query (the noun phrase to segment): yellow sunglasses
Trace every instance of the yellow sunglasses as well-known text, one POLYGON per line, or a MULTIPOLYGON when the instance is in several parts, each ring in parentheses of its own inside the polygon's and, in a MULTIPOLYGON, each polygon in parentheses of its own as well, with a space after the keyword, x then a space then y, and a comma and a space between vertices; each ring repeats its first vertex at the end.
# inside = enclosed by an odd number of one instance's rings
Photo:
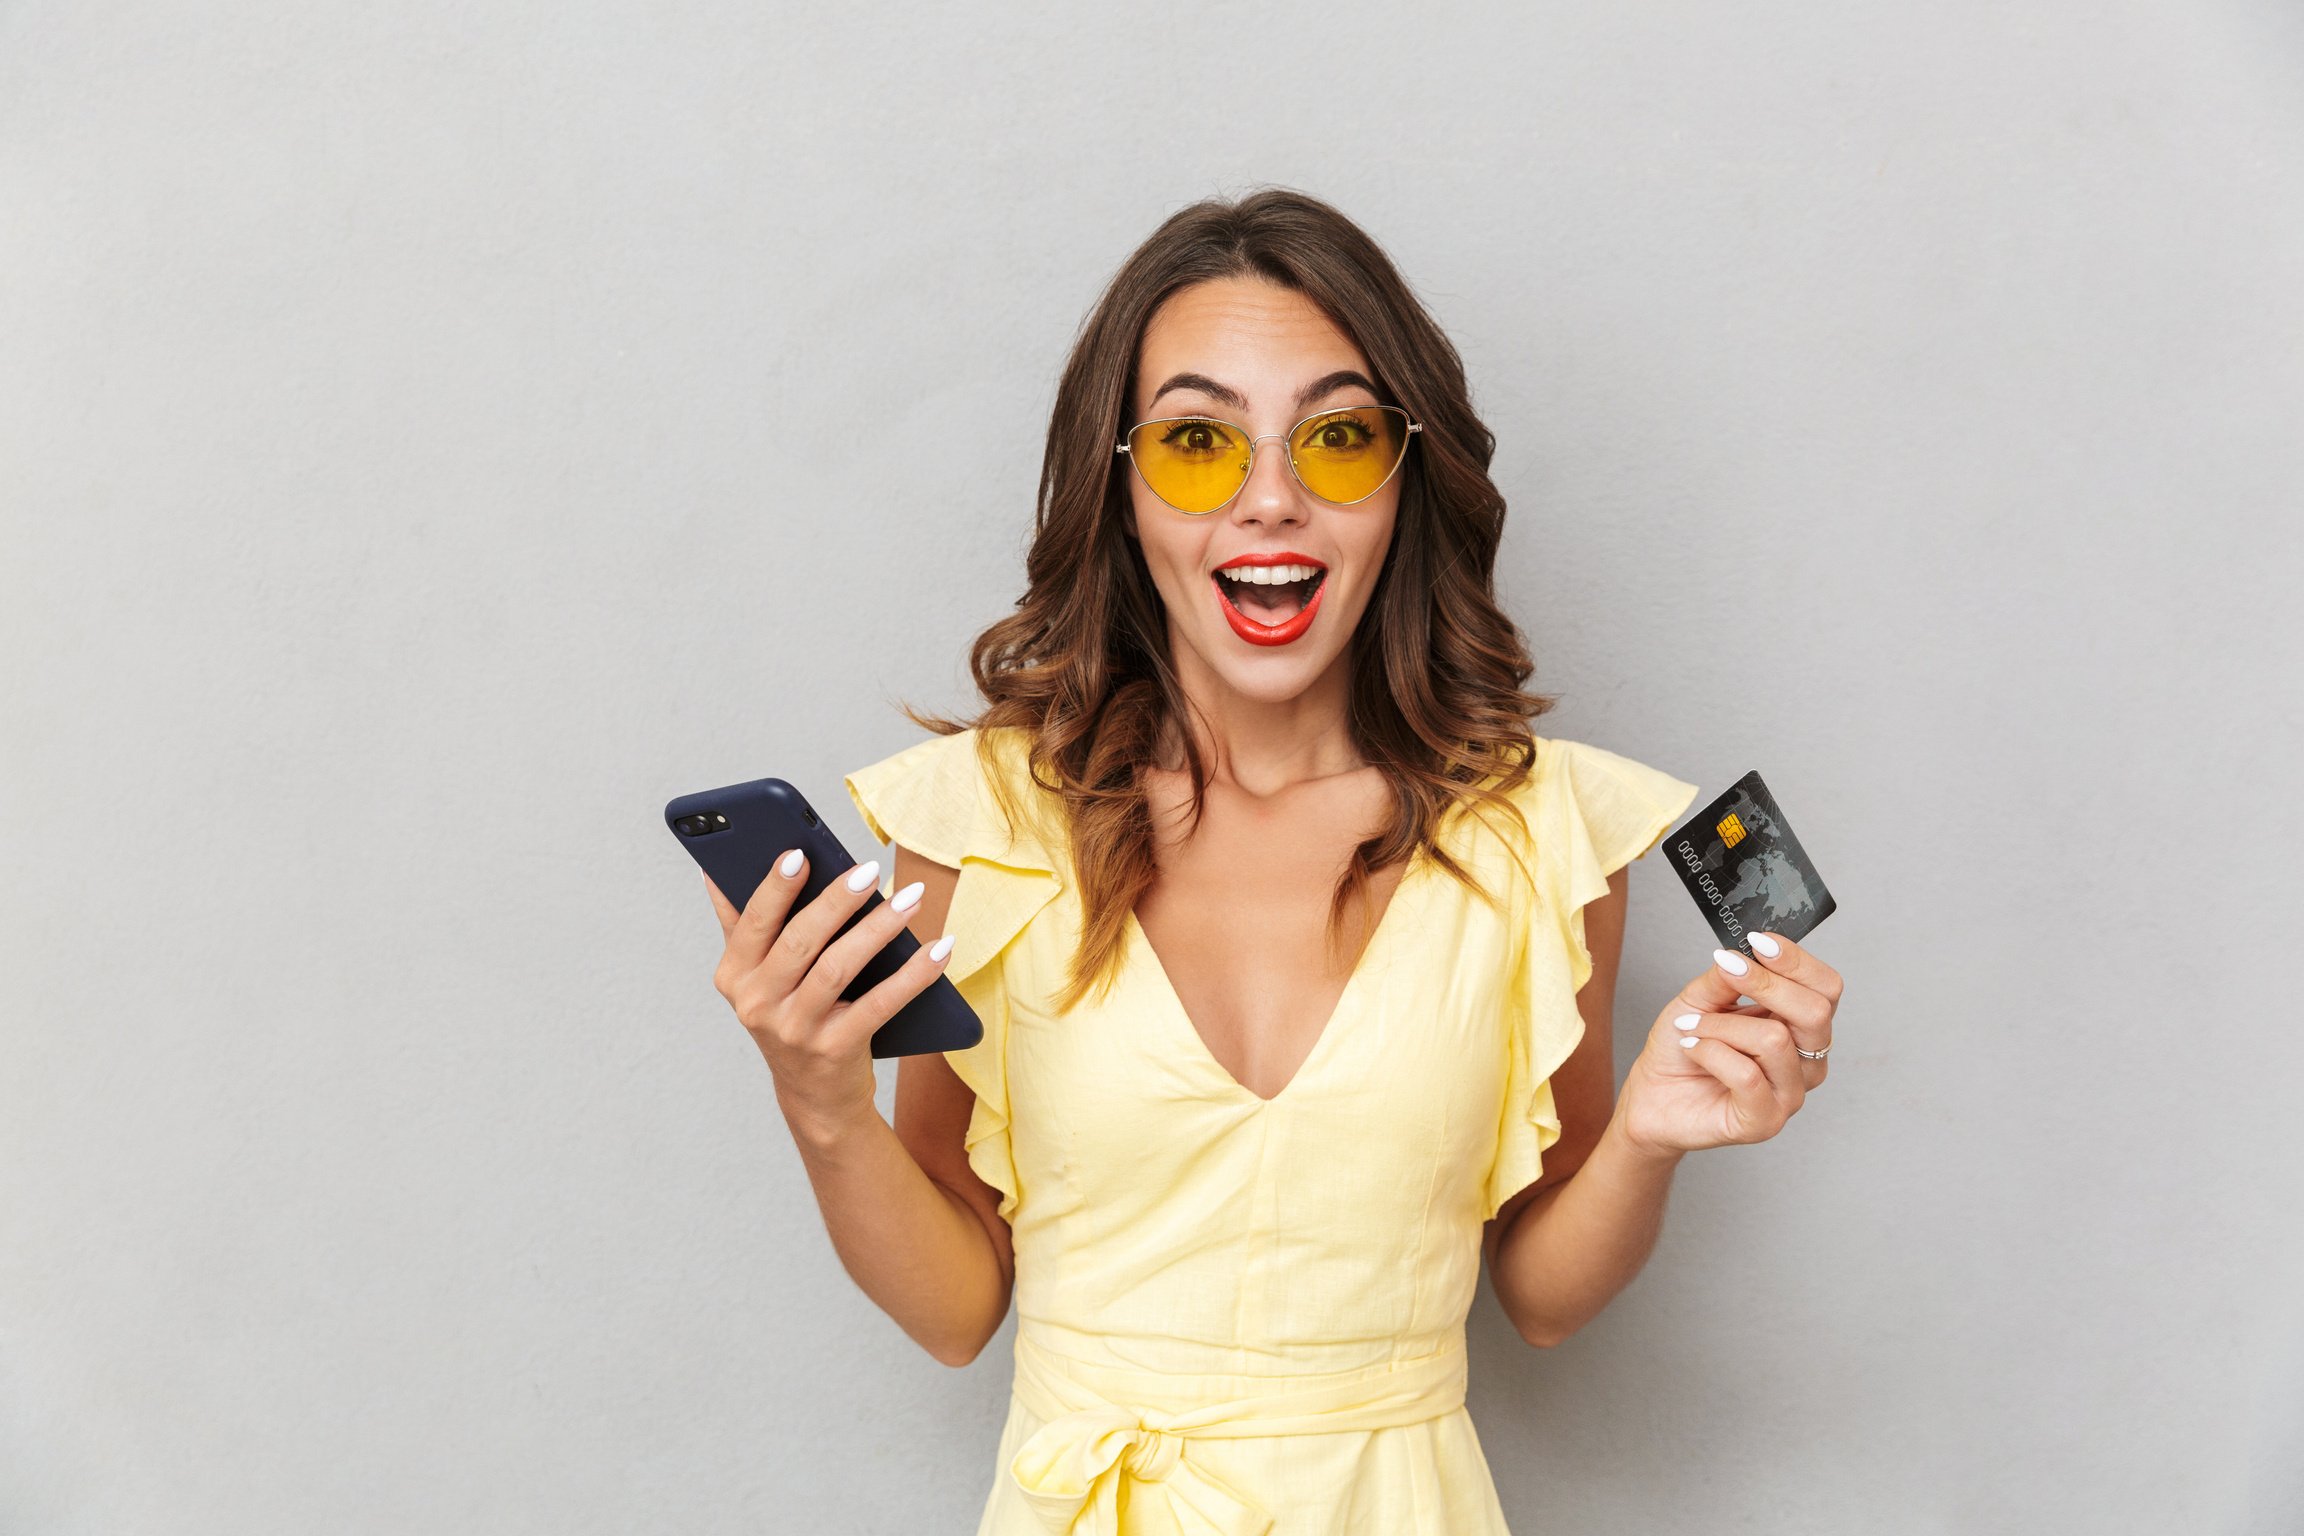
POLYGON ((1290 472, 1307 491, 1325 501, 1346 506, 1366 499, 1384 487, 1404 460, 1409 435, 1422 429, 1402 408, 1386 406, 1352 406, 1315 413, 1285 433, 1253 437, 1233 423, 1205 416, 1163 418, 1136 424, 1114 450, 1129 457, 1143 483, 1166 504, 1189 515, 1207 515, 1227 505, 1247 482, 1259 442, 1276 437, 1287 441, 1290 472))

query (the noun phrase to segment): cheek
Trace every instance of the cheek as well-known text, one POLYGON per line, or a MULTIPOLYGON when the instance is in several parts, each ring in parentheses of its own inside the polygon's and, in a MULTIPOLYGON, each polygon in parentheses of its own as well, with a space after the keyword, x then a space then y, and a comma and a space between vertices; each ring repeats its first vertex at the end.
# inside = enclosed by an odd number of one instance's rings
POLYGON ((1367 529, 1364 537, 1354 552, 1354 564, 1360 575, 1360 585, 1363 591, 1371 591, 1376 583, 1391 546, 1395 520, 1389 514, 1378 524, 1367 529))
POLYGON ((1173 599, 1180 598, 1199 570, 1207 540, 1206 530, 1178 527, 1172 513, 1164 519, 1160 514, 1165 508, 1146 509, 1140 502, 1132 503, 1140 547, 1156 585, 1173 599))

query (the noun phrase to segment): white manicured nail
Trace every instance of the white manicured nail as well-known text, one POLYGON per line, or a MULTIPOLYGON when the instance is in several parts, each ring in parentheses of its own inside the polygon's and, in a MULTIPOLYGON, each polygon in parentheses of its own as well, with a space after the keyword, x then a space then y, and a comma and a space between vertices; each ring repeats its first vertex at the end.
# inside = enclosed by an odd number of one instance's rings
POLYGON ((1692 1048, 1697 1044, 1699 1037, 1692 1034, 1679 1037, 1679 1044, 1684 1048, 1692 1048))
POLYGON ((929 948, 929 955, 933 961, 941 963, 949 953, 954 942, 953 935, 946 934, 935 941, 929 948))
POLYGON ((1684 1031, 1694 1031, 1700 1024, 1700 1015, 1693 1013, 1688 1013, 1676 1017, 1673 1021, 1676 1027, 1684 1031))
POLYGON ((1715 949, 1714 954, 1715 963, 1725 971, 1733 975, 1742 976, 1748 972, 1749 962, 1742 956, 1726 949, 1715 949))
POLYGON ((896 893, 890 904, 898 912, 907 912, 918 903, 924 892, 924 882, 915 881, 896 893))
POLYGON ((1754 950, 1764 957, 1773 958, 1779 955, 1781 947, 1776 940, 1764 934, 1753 933, 1748 935, 1748 939, 1754 950))
POLYGON ((879 870, 878 860, 872 860, 858 866, 850 872, 845 881, 846 888, 852 892, 862 892, 875 883, 879 870))
POLYGON ((786 878, 793 878, 799 873, 803 860, 803 852, 797 848, 786 853, 778 865, 779 873, 786 878))

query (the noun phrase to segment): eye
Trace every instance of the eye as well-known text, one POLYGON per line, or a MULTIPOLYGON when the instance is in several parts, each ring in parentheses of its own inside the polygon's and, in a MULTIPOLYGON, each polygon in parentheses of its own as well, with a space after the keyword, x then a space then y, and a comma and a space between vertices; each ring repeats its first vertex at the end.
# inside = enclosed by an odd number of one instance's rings
POLYGON ((1368 446, 1376 437, 1367 424, 1356 415, 1346 414, 1320 419, 1309 425, 1300 440, 1302 448, 1326 453, 1351 452, 1368 446))
POLYGON ((1207 419, 1186 419, 1172 423, 1159 439, 1161 447, 1185 456, 1203 456, 1226 452, 1233 447, 1231 436, 1222 423, 1207 419))

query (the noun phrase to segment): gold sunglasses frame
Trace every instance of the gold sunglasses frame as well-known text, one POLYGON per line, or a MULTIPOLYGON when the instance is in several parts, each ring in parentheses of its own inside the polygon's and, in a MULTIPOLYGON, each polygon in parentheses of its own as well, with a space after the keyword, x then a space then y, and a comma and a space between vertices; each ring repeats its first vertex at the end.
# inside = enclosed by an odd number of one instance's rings
POLYGON ((1150 419, 1130 427, 1115 447, 1115 454, 1127 456, 1140 482, 1164 504, 1182 515, 1197 517, 1212 516, 1230 506, 1251 479, 1260 442, 1274 438, 1290 443, 1296 431, 1319 418, 1343 415, 1353 410, 1372 409, 1398 412, 1406 421, 1401 454, 1384 479, 1363 496, 1347 503, 1328 500, 1306 484, 1292 453, 1287 456, 1290 474, 1304 491, 1327 506, 1357 505, 1380 492, 1398 473, 1408 457, 1409 437, 1421 431, 1423 424, 1412 419, 1405 407, 1372 405, 1332 407, 1306 415, 1285 432, 1250 437, 1240 424, 1204 413, 1150 419), (1249 460, 1238 487, 1220 505, 1198 513, 1177 506, 1158 492, 1133 456, 1129 438, 1145 427, 1188 421, 1212 422, 1247 437, 1249 460))

